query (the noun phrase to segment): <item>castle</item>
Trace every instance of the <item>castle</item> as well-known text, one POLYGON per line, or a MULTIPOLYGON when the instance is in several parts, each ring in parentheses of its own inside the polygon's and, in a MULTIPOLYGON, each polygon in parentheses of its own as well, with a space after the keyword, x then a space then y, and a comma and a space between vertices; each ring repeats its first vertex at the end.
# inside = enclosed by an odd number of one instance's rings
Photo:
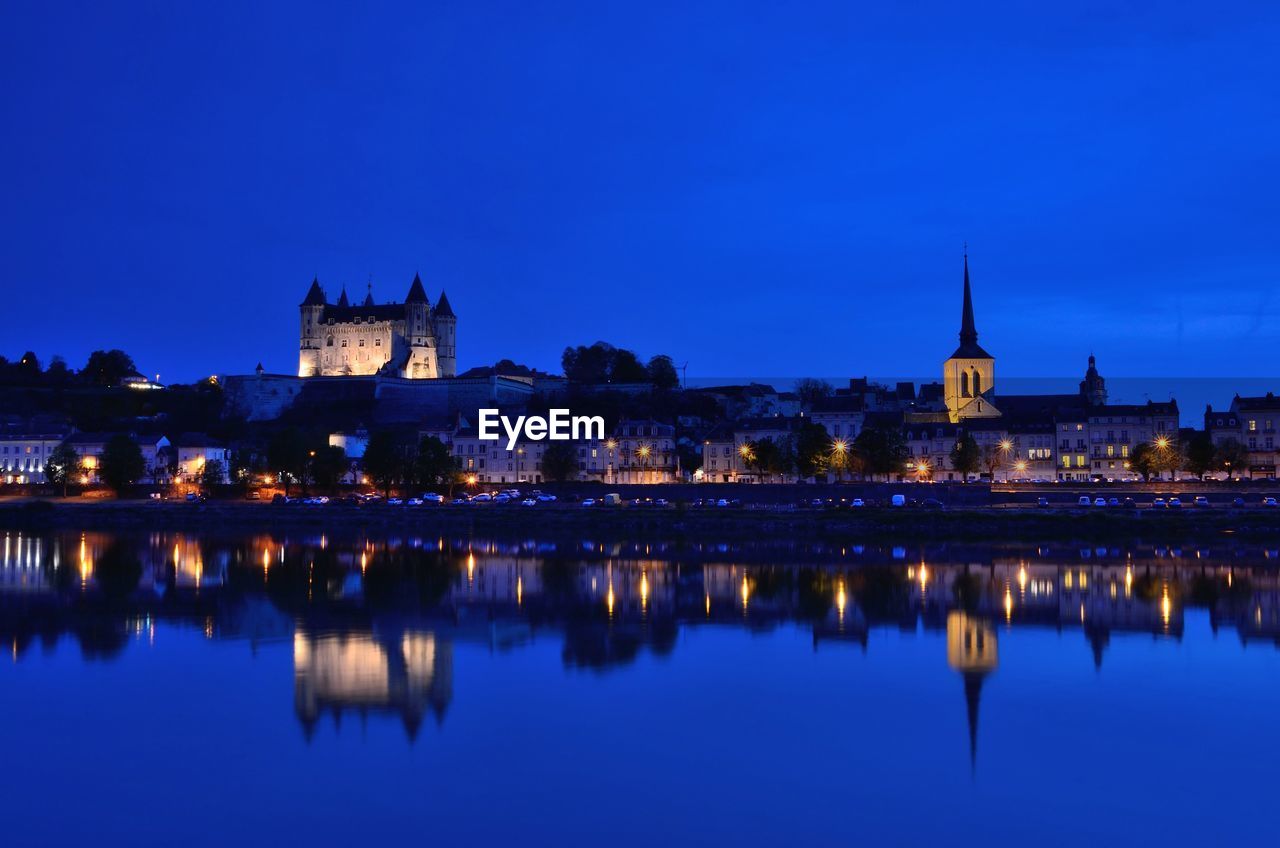
POLYGON ((298 375, 302 377, 380 375, 414 379, 428 379, 456 376, 456 317, 443 290, 434 308, 430 304, 419 276, 416 274, 403 303, 375 304, 370 291, 361 305, 351 305, 344 287, 336 304, 330 304, 317 279, 313 279, 309 291, 300 306, 300 346, 298 375))

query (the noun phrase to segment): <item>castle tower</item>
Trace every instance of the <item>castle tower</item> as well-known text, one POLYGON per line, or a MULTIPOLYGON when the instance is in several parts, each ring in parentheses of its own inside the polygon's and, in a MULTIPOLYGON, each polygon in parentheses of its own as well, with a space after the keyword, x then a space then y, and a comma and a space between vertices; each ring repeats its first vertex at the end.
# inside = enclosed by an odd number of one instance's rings
POLYGON ((431 318, 431 307, 419 275, 416 273, 404 303, 405 317, 405 328, 404 333, 408 348, 402 376, 415 379, 434 378, 440 376, 434 329, 431 318))
POLYGON ((1105 379, 1101 377, 1096 367, 1095 357, 1091 354, 1088 358, 1088 366, 1084 380, 1080 384, 1080 393, 1089 406, 1101 406, 1106 404, 1107 398, 1107 393, 1105 385, 1105 379))
POLYGON ((314 278, 306 296, 300 306, 300 349, 298 374, 301 378, 320 374, 321 338, 321 326, 326 305, 326 297, 318 282, 318 278, 314 278))
POLYGON ((999 417, 999 412, 989 401, 995 385, 994 358, 979 345, 973 309, 970 278, 966 252, 964 259, 963 295, 962 316, 958 348, 944 363, 944 396, 950 420, 955 423, 965 418, 999 417))
POLYGON ((447 298, 446 293, 442 290, 436 306, 432 312, 433 323, 437 345, 437 352, 439 367, 439 376, 446 377, 456 376, 456 317, 447 298))

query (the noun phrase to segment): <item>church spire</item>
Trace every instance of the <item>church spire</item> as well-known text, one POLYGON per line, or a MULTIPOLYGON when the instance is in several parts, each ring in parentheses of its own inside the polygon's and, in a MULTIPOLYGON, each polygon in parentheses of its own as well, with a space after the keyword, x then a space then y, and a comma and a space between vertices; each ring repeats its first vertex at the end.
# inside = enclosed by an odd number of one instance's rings
POLYGON ((970 280, 966 249, 964 256, 963 300, 962 319, 959 337, 961 345, 976 344, 978 336, 976 329, 973 310, 970 280))

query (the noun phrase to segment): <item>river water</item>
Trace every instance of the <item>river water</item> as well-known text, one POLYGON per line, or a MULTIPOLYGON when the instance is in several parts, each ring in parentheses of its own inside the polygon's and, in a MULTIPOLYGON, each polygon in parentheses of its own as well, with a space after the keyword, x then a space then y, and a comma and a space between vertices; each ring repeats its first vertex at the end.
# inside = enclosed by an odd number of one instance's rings
POLYGON ((1056 845, 1274 842, 1275 756, 1280 749, 1280 551, 1229 544, 1182 548, 946 544, 866 546, 780 540, 774 543, 542 541, 320 535, 8 533, 0 569, 0 635, 10 656, 0 667, 0 805, 5 845, 760 844, 968 844, 995 840, 1056 845))

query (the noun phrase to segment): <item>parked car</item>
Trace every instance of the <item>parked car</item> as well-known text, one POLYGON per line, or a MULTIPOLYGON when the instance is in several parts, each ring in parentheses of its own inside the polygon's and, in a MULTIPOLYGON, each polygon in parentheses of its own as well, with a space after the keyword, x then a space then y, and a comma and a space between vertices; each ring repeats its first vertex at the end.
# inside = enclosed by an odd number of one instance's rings
POLYGON ((1103 497, 1097 497, 1094 502, 1094 506, 1099 507, 1107 507, 1107 500, 1103 497))
POLYGON ((1168 499, 1168 507, 1172 509, 1182 509, 1182 504, 1180 498, 1176 497, 1172 497, 1168 499))
POLYGON ((906 504, 906 499, 905 495, 899 494, 895 494, 891 496, 890 505, 892 507, 904 507, 906 504))
POLYGON ((1163 497, 1155 497, 1152 502, 1152 508, 1157 509, 1163 509, 1167 507, 1167 503, 1163 497))
POLYGON ((251 490, 245 494, 245 500, 261 500, 261 493, 256 490, 251 490))
POLYGON ((1133 509, 1137 507, 1132 497, 1125 497, 1122 502, 1122 507, 1128 509, 1133 509))
POLYGON ((1045 508, 1049 507, 1050 503, 1048 498, 1043 496, 1037 497, 1037 506, 1040 507, 1045 508))
POLYGON ((432 492, 423 494, 422 499, 423 503, 441 504, 445 501, 445 497, 437 493, 432 492))
POLYGON ((850 506, 853 508, 862 508, 866 505, 862 498, 854 498, 851 502, 850 506))
POLYGON ((387 500, 388 505, 396 506, 403 505, 403 499, 396 497, 392 497, 387 500))
POLYGON ((1241 508, 1245 507, 1245 502, 1244 498, 1240 497, 1235 497, 1233 500, 1233 507, 1237 508, 1241 508))
POLYGON ((414 497, 410 498, 406 501, 406 505, 411 506, 421 506, 425 502, 420 498, 414 497))
POLYGON ((1210 503, 1207 497, 1203 496, 1196 496, 1194 499, 1194 505, 1199 508, 1206 508, 1210 507, 1210 503))
POLYGON ((474 503, 477 502, 483 503, 493 501, 493 496, 488 493, 481 493, 472 497, 470 501, 474 503))
POLYGON ((1092 502, 1089 496, 1085 495, 1078 496, 1077 505, 1079 506, 1086 507, 1090 506, 1092 502))
POLYGON ((943 503, 939 500, 935 498, 926 498, 921 502, 922 507, 929 509, 940 509, 943 507, 943 503))
POLYGON ((587 498, 582 501, 581 505, 584 507, 594 507, 596 504, 596 500, 593 498, 587 498))
POLYGON ((533 498, 527 498, 520 502, 524 506, 529 507, 536 506, 539 502, 533 498))
POLYGON ((557 501, 557 496, 550 494, 544 494, 540 493, 536 495, 537 501, 545 503, 557 501))
POLYGON ((1113 496, 1108 499, 1107 504, 1110 507, 1117 507, 1121 506, 1121 502, 1119 498, 1113 496))
POLYGON ((1262 503, 1264 507, 1277 507, 1278 503, 1276 496, 1264 496, 1262 503))

